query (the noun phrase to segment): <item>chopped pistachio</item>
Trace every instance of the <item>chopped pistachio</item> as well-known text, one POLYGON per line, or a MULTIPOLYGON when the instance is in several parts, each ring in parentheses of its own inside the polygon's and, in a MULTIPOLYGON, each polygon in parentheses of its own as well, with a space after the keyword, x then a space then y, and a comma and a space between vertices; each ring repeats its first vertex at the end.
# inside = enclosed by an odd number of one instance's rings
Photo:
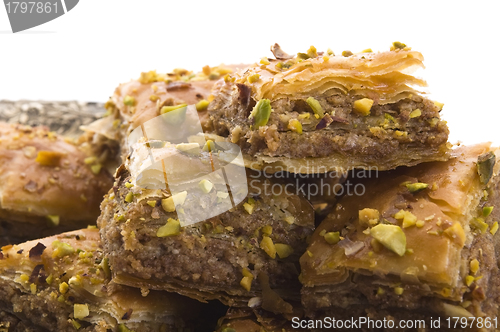
POLYGON ((208 79, 211 80, 215 80, 219 79, 220 75, 220 74, 215 72, 211 72, 208 76, 208 79))
POLYGON ((195 104, 195 106, 197 111, 202 111, 207 109, 210 102, 204 99, 195 104))
POLYGON ((175 110, 183 108, 187 106, 187 104, 179 104, 181 105, 169 106, 163 106, 160 111, 160 114, 164 114, 175 110))
POLYGON ((302 126, 301 122, 296 119, 290 119, 288 123, 288 129, 289 129, 300 134, 302 134, 302 126))
POLYGON ((52 283, 53 279, 53 277, 51 273, 46 279, 46 283, 50 285, 52 283))
POLYGON ((369 208, 364 208, 366 209, 359 210, 358 213, 359 221, 364 225, 370 225, 378 223, 378 222, 380 218, 380 213, 378 210, 369 208))
POLYGON ((342 52, 342 56, 347 57, 352 56, 353 54, 351 51, 347 50, 346 50, 342 52))
POLYGON ((475 281, 475 278, 473 276, 469 275, 468 276, 467 275, 465 279, 465 283, 468 287, 469 286, 475 281))
POLYGON ((281 259, 283 259, 291 255, 294 252, 293 247, 287 244, 277 243, 275 244, 276 252, 281 259))
POLYGON ((84 159, 84 163, 88 165, 95 163, 97 161, 97 157, 93 156, 89 156, 91 157, 88 157, 84 159))
POLYGON ((125 185, 125 187, 130 189, 131 188, 133 187, 133 184, 129 182, 126 182, 125 185))
POLYGON ((381 295, 385 294, 385 290, 383 288, 379 287, 377 291, 377 295, 381 295))
POLYGON ((49 224, 50 227, 54 227, 59 225, 60 221, 60 217, 57 215, 47 215, 48 220, 49 224))
POLYGON ((407 183, 406 186, 410 193, 416 193, 427 188, 428 188, 429 185, 425 183, 407 183))
POLYGON ((71 322, 74 328, 77 330, 81 328, 81 324, 77 321, 74 319, 72 319, 71 322))
POLYGON ((373 52, 371 48, 367 48, 369 49, 365 49, 360 53, 372 53, 373 52))
POLYGON ((253 278, 253 274, 251 273, 249 269, 245 268, 243 268, 242 271, 243 276, 251 278, 253 278))
POLYGON ((323 237, 325 236, 326 232, 326 230, 324 229, 320 231, 319 235, 323 237))
POLYGON ((261 57, 260 64, 266 65, 269 65, 270 63, 267 57, 263 57, 262 59, 261 57))
POLYGON ((493 174, 493 170, 496 160, 495 155, 494 153, 490 151, 490 152, 484 154, 478 157, 477 168, 481 183, 486 184, 488 183, 491 178, 493 174))
POLYGON ((328 48, 327 50, 327 54, 331 56, 334 56, 335 55, 332 49, 331 51, 331 48, 328 48))
POLYGON ((245 210, 248 214, 252 214, 255 207, 255 205, 247 203, 244 203, 243 206, 245 210))
POLYGON ((442 109, 444 105, 444 103, 440 103, 440 102, 435 101, 433 102, 436 107, 440 110, 442 110, 442 109))
POLYGON ((488 217, 490 215, 494 208, 493 206, 488 206, 490 207, 483 207, 483 215, 484 217, 488 217))
POLYGON ((338 243, 340 240, 340 233, 338 232, 327 232, 324 236, 325 241, 328 243, 333 245, 334 244, 338 243))
POLYGON ((416 225, 416 227, 420 228, 424 226, 425 225, 425 221, 423 220, 417 220, 416 225))
POLYGON ((370 111, 372 106, 373 106, 374 101, 372 99, 366 98, 361 98, 363 99, 356 100, 354 103, 354 109, 357 113, 361 115, 366 116, 370 115, 370 111))
POLYGON ((396 49, 404 49, 406 46, 407 45, 398 41, 396 41, 392 43, 393 48, 396 49))
POLYGON ((399 212, 394 215, 394 218, 399 220, 403 219, 403 228, 410 227, 416 224, 417 220, 417 217, 412 213, 410 211, 400 210, 399 212))
POLYGON ((276 248, 271 238, 267 236, 263 236, 263 238, 261 242, 260 243, 260 248, 264 250, 272 259, 275 259, 276 255, 276 248))
POLYGON ((37 285, 33 283, 31 283, 30 286, 30 290, 32 294, 36 294, 37 290, 37 285))
POLYGON ((102 168, 102 165, 100 164, 95 164, 90 167, 93 174, 98 175, 100 172, 102 168))
POLYGON ((479 270, 479 261, 476 259, 472 259, 470 263, 470 270, 474 276, 475 275, 479 270))
POLYGON ((108 278, 111 276, 111 272, 109 264, 109 260, 108 257, 105 257, 101 262, 99 265, 102 269, 107 279, 108 278))
POLYGON ((149 100, 153 102, 156 102, 159 98, 160 100, 160 97, 154 94, 152 95, 150 95, 149 100))
POLYGON ((449 288, 443 288, 440 293, 443 297, 450 297, 452 294, 452 290, 449 288))
POLYGON ((312 97, 308 97, 306 100, 307 104, 310 106, 314 113, 320 117, 323 117, 324 115, 324 111, 320 103, 316 99, 312 97))
POLYGON ((251 286, 253 279, 253 277, 246 277, 246 276, 241 279, 240 284, 246 291, 250 291, 251 290, 251 286))
POLYGON ((136 102, 135 98, 132 96, 128 95, 124 97, 123 102, 125 105, 130 106, 134 106, 136 102))
POLYGON ((213 183, 206 179, 204 179, 199 182, 198 186, 202 191, 203 193, 208 194, 212 189, 214 185, 213 184, 213 183))
POLYGON ((470 224, 473 228, 477 230, 481 233, 485 233, 486 232, 488 228, 488 224, 485 222, 483 218, 473 218, 470 223, 470 224))
POLYGON ((81 319, 86 317, 89 316, 89 309, 87 304, 74 304, 74 317, 78 319, 81 319))
POLYGON ((261 126, 265 126, 267 123, 271 114, 272 110, 269 99, 260 99, 254 107, 249 117, 250 118, 254 118, 254 128, 256 129, 261 126))
POLYGON ((271 235, 273 230, 272 226, 268 225, 267 225, 263 227, 262 228, 262 233, 269 236, 270 235, 271 235))
POLYGON ((129 191, 126 196, 125 198, 125 202, 130 203, 133 201, 133 193, 130 191, 129 191))
POLYGON ((378 241, 388 249, 392 251, 400 256, 404 255, 406 251, 406 235, 399 226, 396 225, 381 224, 374 226, 371 230, 371 235, 378 241))
POLYGON ((216 147, 214 142, 212 141, 214 140, 207 140, 204 146, 203 147, 203 151, 210 152, 215 151, 216 147))
POLYGON ((411 117, 409 118, 415 118, 420 117, 422 113, 420 109, 416 109, 412 111, 409 116, 411 117))
POLYGON ((292 223, 293 225, 295 221, 295 217, 290 215, 288 216, 287 216, 284 218, 287 223, 291 225, 292 223))
POLYGON ((180 234, 180 224, 179 220, 171 218, 170 217, 165 225, 160 227, 157 232, 157 237, 161 237, 174 236, 180 234))
POLYGON ((404 289, 403 288, 398 286, 399 287, 395 287, 394 289, 394 293, 397 295, 402 295, 404 291, 404 289))
POLYGON ((28 282, 30 278, 27 274, 21 274, 20 279, 20 280, 24 282, 28 282))
POLYGON ((301 52, 297 53, 297 58, 304 60, 308 59, 311 57, 306 53, 299 53, 301 52))
POLYGON ((172 196, 162 200, 161 204, 163 208, 166 212, 173 212, 176 210, 175 206, 184 204, 185 201, 187 197, 187 191, 184 191, 173 195, 172 196))
POLYGON ((200 151, 200 145, 197 143, 180 143, 175 146, 177 150, 190 154, 195 155, 199 155, 200 151))
POLYGON ((65 282, 61 282, 63 283, 59 284, 59 291, 61 294, 65 294, 69 289, 69 285, 65 282))
POLYGON ((58 166, 63 155, 62 153, 54 151, 39 151, 35 160, 38 163, 43 166, 50 166, 55 167, 53 166, 58 166))
POLYGON ((75 253, 75 249, 69 244, 64 242, 60 242, 59 240, 56 240, 52 242, 52 246, 53 250, 52 257, 54 258, 58 257, 62 257, 75 253))
POLYGON ((457 222, 442 232, 452 240, 457 243, 460 247, 464 245, 465 241, 466 238, 465 233, 460 223, 457 222))
POLYGON ((120 324, 118 327, 118 332, 135 332, 127 328, 125 324, 120 324))
POLYGON ((147 204, 152 207, 154 208, 156 205, 156 201, 152 200, 153 201, 147 201, 147 204))
POLYGON ((253 83, 258 81, 260 79, 260 75, 256 73, 251 75, 250 74, 247 79, 249 83, 253 83))
POLYGON ((493 235, 495 235, 499 228, 499 223, 495 221, 492 226, 490 230, 490 233, 493 235))
POLYGON ((310 113, 301 113, 303 114, 299 114, 298 117, 300 119, 309 119, 310 117, 310 113))
POLYGON ((307 50, 307 54, 310 58, 314 58, 318 56, 317 51, 317 49, 313 46, 309 46, 311 47, 307 50))

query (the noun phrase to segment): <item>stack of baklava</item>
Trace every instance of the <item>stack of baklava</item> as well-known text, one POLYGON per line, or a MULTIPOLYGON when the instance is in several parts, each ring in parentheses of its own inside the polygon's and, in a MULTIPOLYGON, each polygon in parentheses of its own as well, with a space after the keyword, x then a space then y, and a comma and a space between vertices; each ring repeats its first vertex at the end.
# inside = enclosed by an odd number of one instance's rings
POLYGON ((139 79, 119 86, 107 105, 107 116, 84 128, 86 134, 73 144, 38 128, 6 127, 1 137, 4 148, 1 217, 11 243, 44 234, 52 237, 2 247, 0 255, 0 320, 7 331, 245 331, 284 331, 338 328, 332 321, 363 321, 358 330, 376 330, 380 320, 401 331, 411 319, 425 329, 465 328, 495 330, 500 312, 499 230, 500 212, 500 150, 488 143, 453 148, 448 141, 448 127, 439 115, 444 104, 427 99, 422 89, 427 83, 411 74, 423 65, 423 55, 396 41, 388 52, 318 52, 314 47, 293 56, 286 53, 276 44, 271 48, 274 58, 264 58, 254 65, 206 67, 199 73, 178 69, 169 74, 143 73, 139 79), (116 169, 113 185, 102 166, 112 159, 110 146, 119 146, 121 165, 116 169), (81 229, 82 223, 95 224, 97 203, 101 202, 97 226, 81 229))

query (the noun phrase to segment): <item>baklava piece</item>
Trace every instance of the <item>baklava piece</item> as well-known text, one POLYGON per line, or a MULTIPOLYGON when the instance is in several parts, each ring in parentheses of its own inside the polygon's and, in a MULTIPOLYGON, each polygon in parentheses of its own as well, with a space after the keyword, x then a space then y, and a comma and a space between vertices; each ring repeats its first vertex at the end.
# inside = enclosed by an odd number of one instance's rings
POLYGON ((174 163, 167 144, 163 149, 166 157, 163 171, 176 167, 176 172, 168 174, 168 187, 145 189, 144 181, 163 183, 162 167, 137 173, 138 166, 134 152, 127 167, 123 166, 117 172, 114 190, 106 196, 101 206, 102 213, 98 220, 105 251, 108 256, 114 279, 117 283, 137 287, 172 291, 201 300, 218 299, 227 305, 246 306, 250 298, 265 295, 265 306, 279 312, 291 310, 291 305, 283 300, 301 298, 297 292, 298 280, 298 259, 306 247, 306 238, 311 235, 314 228, 314 212, 308 201, 279 184, 254 174, 246 178, 244 167, 242 176, 232 180, 227 168, 224 176, 211 172, 210 177, 202 180, 196 179, 197 166, 210 165, 215 155, 191 158, 188 153, 179 157, 178 164, 174 163), (173 187, 172 180, 174 174, 184 187, 173 187), (190 216, 195 222, 188 221, 185 216, 190 216), (234 182, 241 183, 242 187, 234 186, 234 182), (223 182, 226 175, 229 182, 223 182), (226 203, 225 209, 218 209, 226 203))
POLYGON ((61 234, 16 245, 3 246, 0 255, 0 310, 4 313, 0 318, 3 324, 11 326, 9 330, 25 331, 114 331, 118 332, 131 331, 193 331, 189 324, 196 320, 201 311, 199 302, 171 293, 141 290, 114 284, 111 280, 111 274, 107 259, 102 252, 98 230, 95 227, 61 234))
POLYGON ((289 56, 276 45, 272 49, 276 59, 263 58, 260 62, 228 77, 225 82, 212 90, 215 98, 208 108, 213 132, 240 146, 247 159, 247 167, 259 169, 263 168, 287 170, 296 173, 323 173, 330 170, 337 172, 355 167, 376 167, 380 170, 387 170, 403 165, 409 166, 428 161, 447 160, 449 148, 447 143, 448 129, 445 121, 440 118, 442 104, 429 100, 416 87, 426 87, 426 82, 411 75, 414 70, 423 66, 423 55, 399 43, 395 43, 392 51, 379 53, 367 52, 356 54, 345 52, 341 55, 325 54, 312 47, 305 53, 289 56))
POLYGON ((0 123, 0 243, 4 244, 20 242, 61 232, 85 227, 89 224, 94 224, 100 212, 99 205, 104 195, 112 186, 113 180, 111 175, 101 167, 96 157, 92 156, 86 148, 47 130, 43 127, 33 127, 0 123))
POLYGON ((352 194, 340 200, 335 210, 318 227, 306 252, 301 258, 302 302, 310 317, 326 316, 339 318, 364 317, 395 320, 410 319, 423 319, 429 327, 431 317, 441 317, 441 328, 455 325, 456 316, 472 324, 489 323, 486 328, 495 326, 494 318, 499 316, 500 294, 500 274, 498 264, 500 245, 498 230, 500 198, 499 194, 500 182, 500 150, 491 150, 488 144, 454 149, 450 161, 428 163, 409 168, 400 168, 394 171, 375 173, 370 178, 353 182, 359 195, 352 194), (447 318, 453 323, 448 326, 447 318))
POLYGON ((205 66, 201 72, 196 73, 183 69, 175 69, 172 73, 162 74, 153 71, 141 73, 140 78, 120 85, 115 91, 113 95, 105 105, 107 112, 103 118, 83 128, 92 138, 92 142, 101 142, 101 146, 107 144, 106 142, 115 142, 120 146, 122 159, 126 158, 129 152, 127 144, 127 137, 131 131, 145 122, 165 113, 169 112, 187 105, 195 105, 199 115, 201 124, 206 130, 207 120, 207 107, 213 96, 210 95, 211 89, 218 80, 228 74, 233 72, 236 68, 245 66, 231 65, 227 66, 222 65, 214 67, 205 66))

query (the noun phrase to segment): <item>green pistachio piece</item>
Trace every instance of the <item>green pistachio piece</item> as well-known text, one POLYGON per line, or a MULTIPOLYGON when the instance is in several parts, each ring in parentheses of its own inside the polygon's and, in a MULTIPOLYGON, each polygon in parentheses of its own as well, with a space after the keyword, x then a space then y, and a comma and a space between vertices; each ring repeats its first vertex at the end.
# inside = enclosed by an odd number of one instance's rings
POLYGON ((327 232, 324 236, 325 241, 330 244, 335 244, 339 242, 340 240, 340 233, 338 232, 327 232))
POLYGON ((134 106, 136 102, 135 98, 131 96, 128 95, 124 97, 123 102, 125 105, 130 106, 134 106))
POLYGON ((322 118, 324 115, 324 110, 323 110, 321 105, 315 98, 311 97, 310 97, 306 99, 307 104, 309 105, 315 114, 322 118))
POLYGON ((489 181, 491 178, 493 174, 493 170, 496 160, 495 155, 494 153, 490 151, 490 152, 484 154, 478 157, 477 167, 480 178, 481 183, 486 185, 489 181))
POLYGON ((270 100, 268 99, 260 99, 253 109, 249 117, 250 118, 254 118, 254 127, 255 129, 261 126, 265 126, 267 123, 269 119, 271 112, 273 111, 270 104, 270 100))
POLYGON ((429 185, 425 183, 409 183, 405 185, 412 195, 414 193, 416 193, 425 189, 428 188, 429 185))
POLYGON ((470 222, 470 224, 473 228, 477 230, 481 233, 485 233, 487 230, 489 226, 488 225, 484 220, 483 218, 473 218, 470 222))
POLYGON ((174 236, 180 234, 180 224, 179 220, 171 218, 169 218, 164 226, 162 226, 158 229, 157 233, 157 237, 161 237, 174 236))
POLYGON ((393 42, 392 46, 396 49, 404 49, 406 46, 407 45, 398 41, 394 41, 396 42, 393 42))
POLYGON ((310 58, 310 56, 309 55, 305 53, 299 53, 301 52, 297 53, 297 57, 300 59, 301 59, 305 60, 310 58))
POLYGON ((493 206, 488 206, 490 207, 483 207, 483 215, 484 217, 488 217, 490 215, 494 208, 493 206))
POLYGON ((370 231, 371 236, 378 241, 388 249, 392 251, 400 256, 404 255, 406 251, 406 238, 405 234, 401 228, 396 225, 380 224, 373 227, 370 231))

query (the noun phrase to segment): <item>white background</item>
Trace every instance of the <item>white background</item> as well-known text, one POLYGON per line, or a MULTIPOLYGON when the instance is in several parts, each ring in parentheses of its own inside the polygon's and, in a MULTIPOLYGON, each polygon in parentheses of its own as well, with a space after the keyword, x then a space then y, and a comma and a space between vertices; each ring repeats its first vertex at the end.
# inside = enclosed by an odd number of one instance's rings
POLYGON ((0 7, 0 99, 33 99, 58 100, 106 101, 119 83, 138 77, 140 72, 154 69, 165 72, 177 67, 198 71, 206 64, 213 66, 222 63, 252 63, 264 56, 271 56, 269 46, 277 41, 287 53, 305 52, 312 44, 320 51, 331 47, 337 54, 346 49, 357 52, 369 47, 376 51, 388 50, 393 41, 400 41, 424 54, 426 69, 421 76, 428 81, 431 98, 446 103, 442 115, 448 122, 451 130, 450 141, 469 143, 492 141, 500 145, 500 40, 500 1, 306 1, 223 1, 81 0, 74 9, 56 20, 17 34, 11 34, 6 11, 0 7))

